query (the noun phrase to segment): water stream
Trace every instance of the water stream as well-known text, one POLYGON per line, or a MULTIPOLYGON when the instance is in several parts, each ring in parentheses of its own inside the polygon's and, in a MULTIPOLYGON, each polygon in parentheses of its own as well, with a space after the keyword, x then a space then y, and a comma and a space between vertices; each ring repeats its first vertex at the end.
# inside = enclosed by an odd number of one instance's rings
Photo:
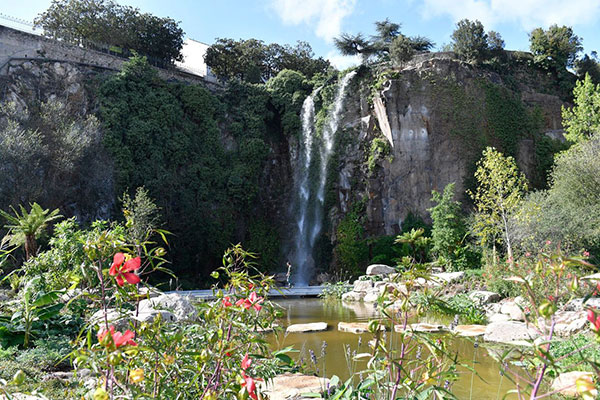
POLYGON ((315 125, 315 109, 314 100, 320 89, 315 90, 312 94, 305 99, 301 111, 302 125, 300 148, 296 170, 294 175, 296 192, 292 210, 295 220, 295 231, 293 248, 289 258, 293 268, 292 282, 297 286, 307 286, 315 269, 314 252, 314 247, 323 225, 325 194, 325 190, 327 182, 327 169, 333 150, 336 135, 344 106, 348 85, 357 72, 353 71, 344 76, 338 84, 333 104, 328 113, 327 121, 319 135, 315 125))

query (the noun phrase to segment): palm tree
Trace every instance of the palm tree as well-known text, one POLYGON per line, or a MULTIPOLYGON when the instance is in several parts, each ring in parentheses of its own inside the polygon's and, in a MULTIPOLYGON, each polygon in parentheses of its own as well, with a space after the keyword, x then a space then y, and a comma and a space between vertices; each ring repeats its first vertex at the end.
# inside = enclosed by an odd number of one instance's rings
POLYGON ((0 216, 4 217, 9 223, 4 227, 9 231, 5 238, 11 246, 24 246, 25 249, 26 261, 37 254, 37 244, 36 240, 40 237, 49 223, 63 217, 59 213, 58 209, 51 211, 48 209, 43 209, 39 204, 35 203, 29 205, 31 208, 29 212, 21 205, 19 206, 21 214, 13 207, 10 207, 14 214, 14 216, 4 211, 0 210, 0 216))

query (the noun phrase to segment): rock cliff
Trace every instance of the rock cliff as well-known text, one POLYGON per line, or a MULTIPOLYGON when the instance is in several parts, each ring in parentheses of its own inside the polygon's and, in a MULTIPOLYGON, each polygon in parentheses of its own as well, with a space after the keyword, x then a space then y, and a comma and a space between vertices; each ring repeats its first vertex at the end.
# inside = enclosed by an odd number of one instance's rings
POLYGON ((337 202, 330 211, 332 237, 335 241, 335 227, 351 203, 365 201, 367 221, 365 227, 369 235, 397 234, 409 212, 427 219, 432 190, 442 191, 448 183, 456 182, 456 192, 460 200, 466 200, 465 191, 471 183, 475 163, 485 145, 492 145, 514 156, 530 180, 546 181, 540 169, 536 146, 547 137, 561 135, 561 106, 565 103, 556 95, 541 92, 552 83, 543 75, 529 82, 514 79, 514 75, 505 75, 477 68, 457 60, 433 55, 412 62, 401 69, 384 71, 374 75, 363 73, 351 97, 347 101, 338 160, 338 181, 335 186, 337 202), (387 141, 387 150, 378 152, 374 144, 376 139, 387 141))

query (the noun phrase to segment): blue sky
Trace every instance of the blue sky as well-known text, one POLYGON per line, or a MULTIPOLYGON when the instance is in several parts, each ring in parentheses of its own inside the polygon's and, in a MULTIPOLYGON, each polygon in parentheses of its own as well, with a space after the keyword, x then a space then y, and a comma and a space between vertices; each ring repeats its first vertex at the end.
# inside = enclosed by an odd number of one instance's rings
MULTIPOLYGON (((402 32, 409 35, 423 35, 433 40, 439 46, 448 43, 456 22, 463 18, 480 19, 488 30, 496 30, 503 36, 507 49, 528 50, 528 32, 539 26, 546 28, 552 24, 572 26, 576 34, 582 38, 585 51, 600 50, 600 0, 330 0, 170 0, 117 0, 122 4, 131 5, 160 16, 169 16, 179 21, 187 36, 211 44, 216 37, 247 38, 257 38, 267 42, 294 43, 298 40, 308 41, 318 55, 328 58, 335 64, 341 67, 347 66, 351 60, 345 59, 336 52, 331 40, 341 32, 373 34, 373 22, 387 18, 402 24, 402 32)), ((49 6, 51 0, 28 0, 24 1, 0 0, 0 13, 27 20, 31 20, 49 6)))

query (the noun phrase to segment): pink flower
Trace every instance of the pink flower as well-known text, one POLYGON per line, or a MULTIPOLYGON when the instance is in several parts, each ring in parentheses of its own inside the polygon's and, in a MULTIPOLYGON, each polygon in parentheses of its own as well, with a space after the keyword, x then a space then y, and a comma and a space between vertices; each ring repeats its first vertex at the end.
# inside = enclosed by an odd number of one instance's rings
POLYGON ((587 251, 584 251, 583 254, 584 257, 589 257, 590 255, 591 254, 587 251))
POLYGON ((549 240, 548 239, 545 243, 546 245, 550 245, 552 242, 549 240))
POLYGON ((589 308, 587 316, 588 321, 592 323, 593 327, 592 329, 597 332, 600 332, 600 316, 596 316, 594 310, 589 308))
POLYGON ((247 299, 241 299, 236 302, 236 306, 241 306, 247 310, 251 308, 251 307, 255 309, 256 311, 260 311, 263 307, 259 304, 264 301, 263 297, 259 297, 256 293, 257 292, 252 292, 247 299))
POLYGON ((132 272, 138 270, 141 265, 141 258, 139 257, 132 258, 126 261, 125 260, 125 255, 119 252, 114 255, 114 259, 109 272, 109 276, 114 276, 119 286, 123 286, 126 280, 130 284, 136 284, 140 282, 139 276, 132 272))
POLYGON ((132 339, 136 336, 132 331, 128 330, 122 333, 115 331, 114 326, 110 326, 108 330, 101 330, 97 335, 98 341, 106 345, 110 343, 105 342, 105 337, 110 336, 116 348, 118 348, 123 345, 137 346, 137 343, 132 339))
POLYGON ((255 400, 258 400, 258 397, 256 393, 256 385, 255 381, 252 377, 246 376, 243 372, 242 375, 244 379, 244 385, 243 385, 246 389, 247 390, 250 397, 255 400))
POLYGON ((244 371, 248 369, 251 365, 252 364, 252 360, 249 358, 248 354, 246 354, 243 359, 241 365, 241 366, 244 371))
POLYGON ((233 305, 230 300, 231 300, 229 296, 222 298, 222 302, 223 306, 228 307, 232 306, 233 305))

